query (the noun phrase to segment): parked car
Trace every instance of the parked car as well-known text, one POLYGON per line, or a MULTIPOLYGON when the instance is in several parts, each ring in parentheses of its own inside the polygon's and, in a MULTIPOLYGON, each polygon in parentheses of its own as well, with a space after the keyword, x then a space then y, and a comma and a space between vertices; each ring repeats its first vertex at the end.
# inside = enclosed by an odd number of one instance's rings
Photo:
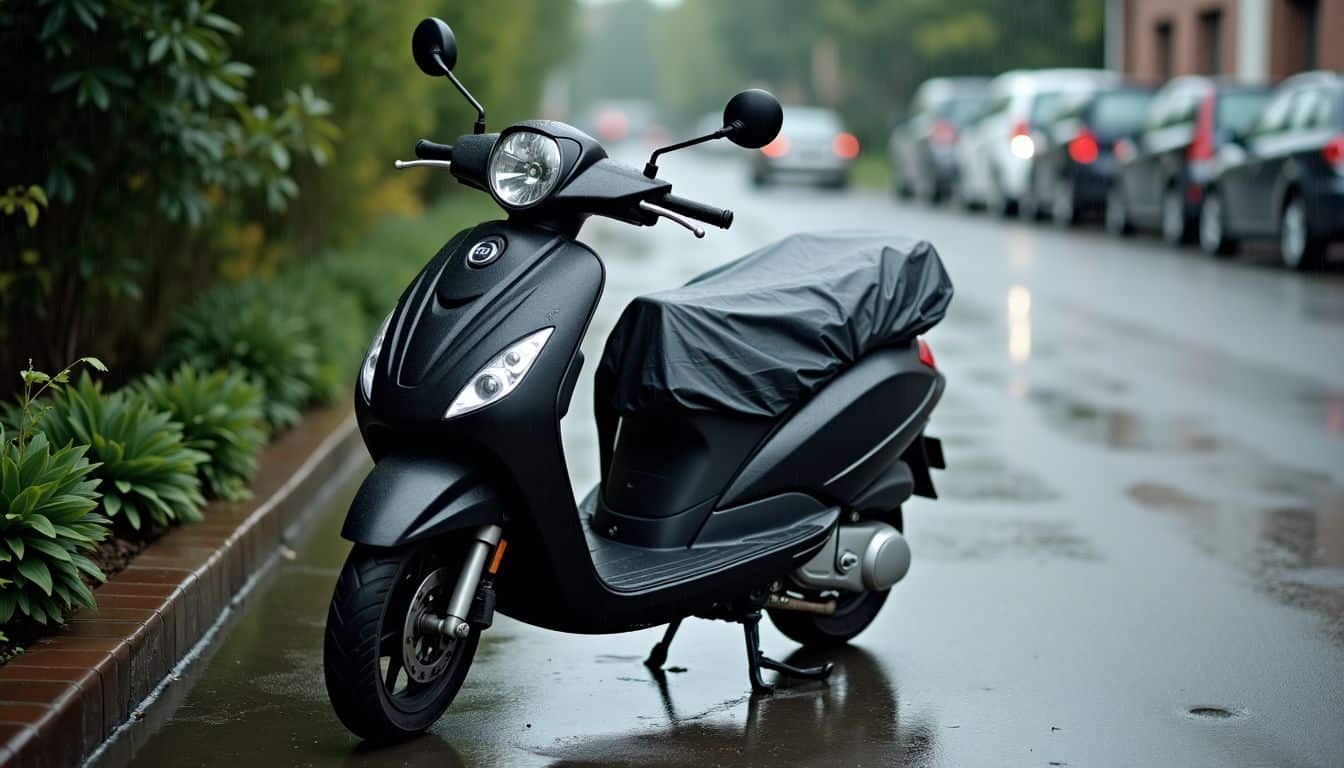
POLYGON ((1277 238, 1283 265, 1293 269, 1308 269, 1321 265, 1330 242, 1344 239, 1344 76, 1333 72, 1311 72, 1291 78, 1281 85, 1247 133, 1238 135, 1219 153, 1219 166, 1207 188, 1199 226, 1199 242, 1206 252, 1217 255, 1233 254, 1239 240, 1277 238))
POLYGON ((972 77, 932 78, 921 84, 912 98, 908 115, 892 130, 888 150, 895 193, 903 197, 914 196, 930 202, 940 201, 949 193, 956 176, 956 145, 966 124, 981 111, 987 91, 988 78, 972 77))
POLYGON ((1084 69, 1013 70, 990 81, 985 106, 957 145, 958 170, 954 193, 965 206, 985 206, 1004 215, 1012 215, 1026 190, 1030 163, 1039 142, 1045 140, 1042 131, 1059 103, 1072 95, 1089 93, 1119 83, 1118 75, 1108 71, 1084 69))
POLYGON ((1024 219, 1048 216, 1058 224, 1073 225, 1081 217, 1104 209, 1115 172, 1114 148, 1117 142, 1123 140, 1132 142, 1141 129, 1148 106, 1155 92, 1153 88, 1129 85, 1074 98, 1064 105, 1044 133, 1046 139, 1031 160, 1028 189, 1021 202, 1024 219))
POLYGON ((783 177, 804 179, 841 189, 848 184, 850 168, 860 149, 858 139, 845 130, 840 117, 834 110, 817 107, 788 107, 784 113, 784 121, 779 135, 771 142, 754 154, 751 166, 751 181, 758 186, 768 185, 783 177))
POLYGON ((1136 228, 1157 228, 1166 242, 1175 245, 1191 241, 1204 198, 1205 186, 1213 175, 1215 156, 1234 134, 1246 131, 1270 98, 1270 89, 1202 76, 1186 76, 1172 80, 1157 93, 1151 103, 1139 138, 1134 142, 1121 142, 1115 152, 1118 163, 1117 174, 1106 204, 1107 228, 1122 235, 1136 228))

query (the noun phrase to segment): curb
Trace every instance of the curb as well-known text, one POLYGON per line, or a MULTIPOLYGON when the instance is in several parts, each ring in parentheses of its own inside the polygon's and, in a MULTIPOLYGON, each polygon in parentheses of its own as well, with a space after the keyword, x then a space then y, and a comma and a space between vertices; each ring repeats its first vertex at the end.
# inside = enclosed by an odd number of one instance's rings
POLYGON ((285 533, 327 488, 329 477, 363 449, 348 407, 309 411, 302 423, 262 451, 251 500, 240 503, 213 501, 205 508, 203 522, 175 528, 141 552, 128 567, 95 590, 98 612, 79 611, 60 632, 39 640, 0 669, 0 766, 79 766, 136 713, 137 707, 196 646, 234 599, 283 543, 285 533))

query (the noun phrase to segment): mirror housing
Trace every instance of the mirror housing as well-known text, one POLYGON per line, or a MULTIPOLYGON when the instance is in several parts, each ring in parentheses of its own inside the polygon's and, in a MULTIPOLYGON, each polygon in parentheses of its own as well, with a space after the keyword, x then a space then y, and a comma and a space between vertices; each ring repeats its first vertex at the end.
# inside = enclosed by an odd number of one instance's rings
POLYGON ((441 19, 430 17, 421 21, 414 30, 412 40, 412 50, 414 61, 423 73, 433 77, 447 76, 455 66, 457 58, 457 48, 454 35, 450 27, 441 19))
POLYGON ((779 133, 782 126, 783 112, 779 101, 767 91, 760 89, 749 89, 736 94, 727 104, 724 110, 723 119, 728 138, 737 145, 749 149, 758 149, 770 143, 779 133))

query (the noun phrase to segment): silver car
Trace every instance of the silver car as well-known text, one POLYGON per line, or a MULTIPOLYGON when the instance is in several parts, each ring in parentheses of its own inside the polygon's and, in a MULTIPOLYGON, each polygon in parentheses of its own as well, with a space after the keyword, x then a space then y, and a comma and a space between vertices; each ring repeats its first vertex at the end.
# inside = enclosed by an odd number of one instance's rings
POLYGON ((757 186, 768 185, 782 178, 795 178, 839 188, 848 185, 850 168, 859 151, 859 143, 856 137, 845 130, 840 117, 834 110, 815 107, 785 107, 782 130, 776 139, 756 152, 751 163, 751 180, 757 186))

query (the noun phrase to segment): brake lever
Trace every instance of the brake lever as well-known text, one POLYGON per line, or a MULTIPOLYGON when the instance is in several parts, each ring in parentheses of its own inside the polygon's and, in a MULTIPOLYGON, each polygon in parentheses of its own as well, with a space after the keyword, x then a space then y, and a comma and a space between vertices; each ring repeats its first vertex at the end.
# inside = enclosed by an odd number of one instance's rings
POLYGON ((394 160, 394 167, 399 170, 403 169, 419 167, 433 167, 447 169, 451 168, 451 161, 439 160, 428 160, 418 159, 409 161, 399 160, 394 160))
POLYGON ((640 201, 638 205, 639 208, 654 215, 666 218, 676 223, 690 231, 698 239, 702 239, 705 235, 705 231, 691 223, 689 220, 669 210, 646 201, 640 201))

